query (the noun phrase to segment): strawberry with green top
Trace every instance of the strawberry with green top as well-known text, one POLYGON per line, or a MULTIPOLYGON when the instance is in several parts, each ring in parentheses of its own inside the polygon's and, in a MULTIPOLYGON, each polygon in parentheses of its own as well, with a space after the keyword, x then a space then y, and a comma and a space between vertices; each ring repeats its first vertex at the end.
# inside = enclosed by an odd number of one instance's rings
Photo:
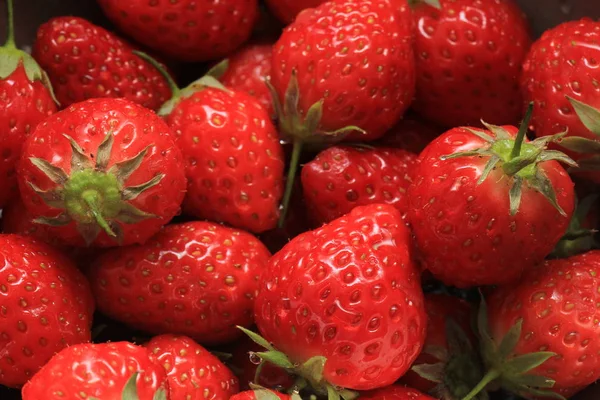
POLYGON ((38 124, 48 116, 56 112, 57 108, 48 79, 45 73, 31 56, 15 47, 14 36, 12 0, 6 0, 8 18, 6 43, 0 49, 0 155, 0 200, 0 209, 18 194, 18 190, 15 169, 20 156, 22 146, 25 139, 31 134, 38 124))
POLYGON ((181 153, 174 143, 168 126, 153 112, 125 99, 91 99, 71 106, 45 120, 24 144, 22 156, 18 168, 18 174, 21 197, 29 213, 34 216, 36 223, 49 225, 53 234, 67 245, 106 247, 144 242, 179 212, 186 186, 181 153))

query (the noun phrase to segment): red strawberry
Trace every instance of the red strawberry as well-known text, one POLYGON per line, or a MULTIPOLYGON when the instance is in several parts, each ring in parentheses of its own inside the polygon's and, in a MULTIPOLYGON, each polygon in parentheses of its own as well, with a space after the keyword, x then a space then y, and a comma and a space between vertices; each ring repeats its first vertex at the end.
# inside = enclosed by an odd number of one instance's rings
POLYGON ((252 310, 259 283, 258 276, 264 268, 270 256, 268 250, 251 234, 206 222, 190 222, 166 227, 144 245, 126 248, 118 248, 104 254, 96 260, 90 272, 90 278, 100 311, 135 328, 152 333, 172 333, 185 334, 204 344, 228 343, 241 335, 235 325, 251 326, 253 322, 252 310))
POLYGON ((33 47, 33 55, 47 71, 55 89, 57 97, 63 107, 91 98, 122 97, 154 110, 158 109, 172 94, 164 77, 145 61, 133 53, 133 49, 125 42, 112 33, 81 18, 68 16, 55 18, 39 27, 36 40, 33 47))
POLYGON ((298 14, 305 9, 314 8, 327 1, 328 0, 267 0, 267 4, 270 10, 283 22, 287 24, 292 23, 298 14))
POLYGON ((93 99, 74 105, 48 118, 25 143, 18 171, 21 195, 28 212, 36 217, 36 222, 52 226, 52 232, 66 244, 78 246, 89 244, 102 247, 144 242, 179 212, 185 189, 185 181, 181 154, 170 137, 171 133, 165 123, 151 111, 124 99, 93 99))
POLYGON ((377 141, 377 144, 386 147, 400 148, 413 153, 418 154, 432 141, 441 134, 443 130, 411 115, 406 116, 386 133, 381 139, 377 141))
POLYGON ((430 144, 421 154, 413 175, 415 179, 408 192, 410 203, 408 215, 422 258, 423 266, 448 285, 462 287, 505 283, 518 278, 523 270, 543 260, 550 252, 566 231, 574 209, 573 183, 564 169, 556 160, 573 164, 563 153, 545 150, 549 141, 556 138, 541 139, 530 143, 523 143, 527 121, 523 123, 516 140, 517 128, 510 126, 501 127, 488 125, 488 130, 476 128, 455 128, 445 133, 430 144))
POLYGON ((270 77, 271 71, 272 44, 258 44, 248 46, 242 49, 229 57, 228 66, 226 72, 218 79, 227 87, 239 91, 245 92, 256 98, 271 115, 274 113, 271 96, 265 81, 270 77))
POLYGON ((600 251, 593 251, 564 259, 551 260, 532 268, 524 274, 519 283, 499 287, 491 293, 481 307, 479 323, 483 358, 490 370, 482 382, 473 392, 496 380, 505 388, 518 394, 535 396, 539 398, 555 398, 552 392, 573 393, 592 383, 600 378, 600 313, 597 308, 600 301, 600 251))
POLYGON ((513 0, 441 0, 439 9, 420 1, 414 8, 413 17, 416 35, 415 45, 417 76, 417 92, 414 107, 425 118, 448 128, 464 125, 479 126, 481 119, 494 124, 504 123, 517 124, 523 110, 519 84, 522 63, 531 42, 525 17, 513 0))
POLYGON ((600 175, 594 167, 598 165, 598 144, 600 132, 600 98, 597 94, 600 77, 596 45, 600 39, 600 23, 586 18, 579 21, 569 21, 545 32, 539 40, 534 43, 524 63, 521 85, 526 102, 534 101, 537 106, 532 119, 532 127, 538 137, 567 132, 568 137, 559 144, 572 151, 568 154, 573 156, 590 178, 600 183, 600 175))
POLYGON ((32 377, 55 353, 68 346, 89 341, 94 305, 88 283, 82 274, 68 258, 46 244, 22 236, 1 234, 0 239, 0 315, 2 319, 0 330, 0 384, 12 387, 19 387, 32 377))
POLYGON ((312 161, 304 166, 302 170, 302 182, 306 204, 313 221, 319 225, 329 222, 349 212, 356 206, 378 203, 383 203, 391 205, 398 209, 403 215, 407 212, 408 204, 406 192, 412 181, 411 175, 418 155, 400 149, 384 148, 357 148, 341 146, 336 146, 323 151, 312 161))
POLYGON ((182 61, 193 62, 212 60, 222 58, 231 53, 248 39, 258 15, 257 0, 221 0, 217 1, 175 0, 168 1, 160 0, 129 0, 124 2, 120 0, 98 0, 106 15, 124 32, 139 42, 171 58, 182 61))
POLYGON ((361 394, 360 399, 363 400, 435 400, 435 399, 418 391, 414 389, 398 385, 393 385, 378 390, 361 394))
POLYGON ((304 378, 322 393, 337 387, 365 390, 382 387, 392 383, 405 373, 421 350, 425 338, 426 318, 418 273, 411 260, 410 235, 398 211, 393 206, 376 204, 356 208, 350 213, 316 230, 299 235, 272 258, 263 274, 263 282, 255 306, 255 316, 258 329, 278 350, 288 356, 268 357, 268 361, 283 359, 287 362, 276 364, 291 369, 304 378))
POLYGON ((56 111, 57 107, 52 95, 51 89, 46 75, 31 56, 15 47, 13 27, 12 0, 7 0, 8 28, 8 36, 5 44, 0 49, 0 186, 0 210, 18 193, 15 168, 20 155, 23 142, 41 121, 56 111))
POLYGON ((69 347, 63 350, 50 360, 23 388, 22 392, 23 400, 78 400, 91 398, 102 399, 127 399, 148 400, 169 399, 167 377, 163 368, 158 364, 150 359, 148 351, 142 347, 126 342, 116 342, 101 344, 82 344, 69 347))
POLYGON ((292 396, 274 391, 265 389, 258 389, 256 390, 250 390, 242 392, 231 397, 229 400, 278 400, 276 399, 285 400, 300 400, 300 396, 292 396))
POLYGON ((191 400, 213 400, 228 399, 238 392, 238 380, 228 368, 215 356, 188 337, 171 335, 163 335, 155 337, 144 345, 150 353, 150 358, 158 364, 163 366, 167 373, 170 395, 172 399, 191 400))

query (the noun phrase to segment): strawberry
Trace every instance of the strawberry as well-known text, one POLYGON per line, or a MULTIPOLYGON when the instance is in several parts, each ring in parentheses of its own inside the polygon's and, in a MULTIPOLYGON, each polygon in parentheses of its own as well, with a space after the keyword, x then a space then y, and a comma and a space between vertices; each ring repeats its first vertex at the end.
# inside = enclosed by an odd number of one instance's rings
POLYGON ((431 141, 445 131, 431 124, 412 115, 406 116, 393 127, 381 138, 377 141, 377 145, 385 147, 391 147, 403 149, 412 153, 419 154, 431 141))
POLYGON ((383 203, 392 205, 404 215, 407 211, 408 203, 406 192, 412 181, 411 174, 418 155, 399 149, 385 148, 358 148, 342 146, 335 146, 325 150, 317 155, 315 159, 303 167, 301 176, 304 195, 309 214, 317 225, 329 222, 349 212, 356 206, 378 203, 383 203))
POLYGON ((238 380, 228 368, 215 356, 188 337, 172 335, 163 335, 155 337, 144 345, 150 353, 150 358, 156 363, 163 366, 167 373, 170 395, 172 399, 200 400, 213 399, 228 399, 238 392, 238 380))
POLYGON ((227 70, 219 79, 225 86, 233 90, 245 92, 256 98, 271 115, 274 113, 271 96, 265 81, 270 78, 271 70, 272 44, 256 44, 245 47, 229 57, 227 70))
POLYGON ((435 400, 435 399, 418 391, 414 389, 398 385, 393 385, 381 389, 366 393, 360 395, 360 399, 363 400, 435 400))
POLYGON ((99 310, 111 317, 137 329, 157 334, 164 333, 185 334, 204 344, 228 343, 241 335, 235 325, 251 326, 253 322, 252 311, 259 283, 258 277, 268 261, 270 253, 257 239, 247 233, 207 222, 190 222, 168 226, 144 245, 126 248, 119 248, 105 253, 96 260, 89 274, 99 310))
POLYGON ((149 353, 146 349, 128 342, 115 342, 102 344, 82 344, 69 347, 63 350, 50 360, 23 388, 22 392, 23 400, 76 400, 92 398, 103 400, 108 399, 121 399, 152 400, 169 399, 167 376, 162 366, 151 360, 149 353))
POLYGON ((204 2, 193 0, 129 0, 125 2, 118 0, 98 0, 106 15, 124 32, 139 42, 166 56, 180 61, 193 62, 212 60, 222 58, 231 53, 248 39, 258 15, 257 0, 224 0, 204 2))
POLYGON ((170 90, 164 78, 148 63, 134 54, 130 45, 112 33, 81 18, 68 16, 54 18, 39 27, 33 49, 33 54, 42 67, 46 69, 55 88, 57 98, 63 107, 91 98, 122 97, 154 110, 170 97, 170 90))
POLYGON ((533 142, 523 142, 528 122, 527 117, 517 134, 517 127, 487 125, 487 129, 471 128, 457 128, 449 130, 431 143, 421 154, 413 175, 416 179, 407 192, 410 202, 408 216, 424 266, 447 285, 465 287, 505 283, 518 278, 523 270, 543 260, 551 251, 568 227, 574 208, 573 183, 564 169, 556 160, 573 165, 573 161, 560 152, 546 150, 549 141, 561 139, 562 135, 537 140, 533 142))
POLYGON ((23 142, 41 121, 56 111, 57 107, 46 75, 31 56, 15 48, 13 22, 13 11, 12 0, 7 0, 8 28, 6 43, 0 49, 0 189, 0 209, 4 207, 18 192, 15 168, 20 155, 23 142))
POLYGON ((522 64, 531 41, 525 16, 513 0, 440 0, 438 9, 422 0, 414 8, 413 15, 416 37, 415 45, 417 77, 417 90, 414 107, 424 118, 449 128, 465 125, 479 126, 481 119, 494 124, 506 123, 515 125, 521 116, 522 104, 519 82, 522 64))
POLYGON ((88 283, 82 274, 70 260, 58 251, 47 245, 22 236, 0 234, 0 315, 3 321, 0 330, 0 384, 12 387, 18 387, 24 384, 57 352, 68 346, 90 341, 91 337, 90 331, 94 304, 88 283))
POLYGON ((421 350, 425 338, 426 320, 418 272, 411 259, 410 234, 398 211, 390 205, 376 204, 354 208, 351 213, 317 229, 298 236, 271 258, 262 276, 261 289, 255 303, 255 315, 257 327, 265 338, 257 342, 271 351, 257 354, 262 358, 294 372, 311 384, 318 393, 326 394, 338 387, 363 390, 374 389, 391 384, 406 372, 421 350))
POLYGON ((525 101, 533 101, 537 106, 532 119, 532 127, 537 137, 547 136, 566 131, 568 136, 559 144, 569 151, 569 155, 576 159, 587 176, 600 183, 600 175, 597 171, 600 128, 600 101, 596 91, 600 80, 600 72, 597 67, 597 51, 595 47, 600 37, 600 23, 586 18, 581 20, 565 22, 547 31, 532 46, 524 63, 521 85, 525 101))
POLYGON ((326 2, 328 0, 267 0, 267 4, 272 13, 283 22, 287 24, 293 22, 297 15, 305 9, 314 8, 326 2))
POLYGON ((301 400, 298 395, 292 396, 274 391, 266 389, 258 389, 254 390, 250 390, 242 392, 233 396, 228 399, 230 400, 293 400, 301 400))
POLYGON ((92 99, 71 106, 47 119, 24 144, 22 157, 18 169, 21 197, 29 213, 36 217, 35 222, 52 226, 52 233, 66 244, 77 246, 92 245, 101 247, 145 242, 178 212, 184 195, 185 185, 181 153, 170 137, 171 133, 165 123, 151 111, 124 99, 92 99))
MULTIPOLYGON (((528 270, 517 284, 501 286, 492 292, 482 304, 479 319, 482 354, 488 368, 488 373, 472 394, 488 385, 498 384, 514 393, 542 398, 557 398, 556 393, 572 394, 600 378, 600 315, 597 308, 600 303, 600 251, 593 251, 568 258, 547 261, 528 270)), ((465 396, 467 400, 473 396, 465 396)))

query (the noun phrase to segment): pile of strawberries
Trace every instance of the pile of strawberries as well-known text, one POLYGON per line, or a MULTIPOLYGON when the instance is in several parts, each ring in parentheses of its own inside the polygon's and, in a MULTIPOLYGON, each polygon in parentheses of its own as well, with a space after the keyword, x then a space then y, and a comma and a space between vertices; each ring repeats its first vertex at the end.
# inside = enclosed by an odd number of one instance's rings
POLYGON ((512 0, 267 0, 268 9, 287 27, 271 36, 265 26, 273 23, 257 0, 97 0, 122 37, 73 15, 58 17, 40 25, 31 55, 15 48, 12 1, 7 0, 8 37, 0 52, 0 370, 3 400, 20 393, 23 400, 224 400, 329 399, 412 400, 567 399, 600 379, 600 251, 596 241, 600 166, 600 23, 587 19, 562 23, 533 41, 524 15, 512 0), (185 87, 175 73, 182 64, 204 65, 209 70, 185 87))

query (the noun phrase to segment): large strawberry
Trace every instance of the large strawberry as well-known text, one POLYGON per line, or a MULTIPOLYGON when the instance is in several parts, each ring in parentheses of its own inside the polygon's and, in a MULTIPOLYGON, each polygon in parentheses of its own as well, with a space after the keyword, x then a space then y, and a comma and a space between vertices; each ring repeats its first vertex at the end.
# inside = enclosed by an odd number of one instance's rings
POLYGON ((173 400, 185 400, 228 399, 238 392, 238 380, 228 368, 215 356, 188 337, 172 335, 163 335, 155 337, 143 346, 148 349, 151 359, 166 369, 170 395, 173 400))
POLYGON ((358 148, 342 146, 334 146, 318 154, 314 160, 304 166, 301 175, 305 201, 309 212, 314 222, 318 225, 329 222, 349 212, 356 206, 379 203, 391 204, 403 214, 407 213, 408 203, 406 192, 412 181, 412 170, 417 159, 417 155, 400 149, 384 148, 358 148))
POLYGON ((154 333, 175 333, 188 335, 204 344, 227 343, 239 336, 236 325, 251 326, 253 321, 252 311, 259 284, 259 277, 270 256, 268 250, 251 234, 206 222, 189 222, 167 226, 144 245, 115 249, 104 254, 96 260, 90 272, 90 278, 100 311, 135 328, 154 333))
POLYGON ((291 23, 299 13, 306 9, 317 7, 321 4, 326 2, 328 0, 267 0, 267 4, 270 10, 283 22, 287 24, 291 23))
POLYGON ((435 400, 435 399, 418 391, 414 389, 398 385, 393 385, 381 389, 361 394, 360 397, 361 400, 435 400))
POLYGON ((210 1, 180 0, 176 1, 156 0, 98 0, 106 15, 124 32, 139 42, 171 58, 182 61, 193 62, 212 60, 222 58, 232 52, 247 40, 251 32, 258 14, 257 0, 228 0, 210 1))
POLYGON ((557 398, 555 393, 572 394, 600 378, 600 313, 597 308, 600 303, 600 251, 593 251, 576 256, 549 261, 531 268, 517 284, 501 286, 490 294, 480 309, 479 327, 483 357, 489 372, 471 394, 487 386, 492 388, 499 385, 517 394, 534 395, 538 398, 557 398))
POLYGON ((14 36, 12 0, 7 0, 8 28, 6 43, 0 49, 0 194, 0 210, 18 193, 15 168, 20 155, 23 142, 41 121, 57 110, 57 106, 52 96, 50 85, 44 72, 30 55, 15 48, 14 36))
POLYGON ((572 151, 568 153, 575 158, 583 170, 592 170, 588 175, 596 181, 600 181, 600 176, 597 172, 597 167, 600 162, 600 137, 600 98, 597 93, 600 77, 600 71, 597 67, 598 56, 596 46, 600 37, 600 23, 587 18, 577 21, 565 22, 545 32, 540 39, 533 44, 524 63, 521 85, 525 101, 533 101, 537 106, 532 118, 532 127, 537 137, 552 135, 561 132, 567 132, 567 137, 559 144, 572 151))
POLYGON ((410 235, 399 212, 392 206, 376 204, 354 208, 352 212, 316 230, 299 235, 272 257, 262 276, 262 286, 255 305, 255 316, 258 329, 273 346, 263 340, 258 342, 272 351, 257 354, 262 358, 295 372, 321 393, 327 394, 339 387, 364 390, 378 388, 391 384, 406 372, 421 350, 425 337, 426 321, 419 275, 411 259, 410 235))
POLYGON ((517 124, 523 110, 519 84, 521 66, 530 44, 530 39, 525 16, 513 0, 439 0, 440 8, 428 4, 429 0, 419 0, 414 8, 413 17, 416 37, 415 48, 417 71, 417 91, 414 108, 427 119, 449 128, 465 125, 478 126, 481 119, 494 124, 517 124))
POLYGON ((561 137, 550 137, 530 142, 523 142, 528 122, 527 117, 517 135, 517 127, 487 125, 487 129, 473 128, 456 128, 450 130, 432 142, 421 154, 413 174, 415 179, 408 192, 410 203, 408 215, 422 258, 423 266, 448 285, 464 287, 505 283, 518 278, 523 270, 543 260, 551 251, 568 227, 574 208, 573 183, 564 169, 556 160, 572 165, 572 161, 564 154, 546 149, 548 143, 561 137))
POLYGON ((23 400, 70 400, 93 399, 106 400, 115 399, 150 400, 169 400, 167 375, 163 367, 151 359, 148 351, 144 348, 128 342, 114 342, 116 343, 74 345, 63 350, 50 360, 22 389, 23 400))
POLYGON ((19 387, 29 380, 54 354, 68 346, 89 341, 94 305, 88 282, 76 267, 67 257, 45 244, 22 236, 1 234, 0 239, 0 313, 2 320, 0 332, 0 384, 13 387, 19 387))
POLYGON ((112 33, 84 19, 70 16, 54 18, 39 27, 33 49, 33 55, 47 72, 53 84, 58 99, 63 107, 90 98, 113 97, 123 97, 154 110, 158 109, 171 95, 170 90, 163 76, 144 60, 132 53, 132 47, 112 33))
POLYGON ((67 244, 78 246, 88 245, 111 246, 144 242, 179 212, 186 185, 181 153, 172 140, 170 131, 164 122, 151 111, 124 99, 92 99, 74 105, 48 118, 24 144, 22 157, 18 168, 20 189, 23 202, 30 213, 36 217, 36 222, 52 226, 52 232, 67 244))

